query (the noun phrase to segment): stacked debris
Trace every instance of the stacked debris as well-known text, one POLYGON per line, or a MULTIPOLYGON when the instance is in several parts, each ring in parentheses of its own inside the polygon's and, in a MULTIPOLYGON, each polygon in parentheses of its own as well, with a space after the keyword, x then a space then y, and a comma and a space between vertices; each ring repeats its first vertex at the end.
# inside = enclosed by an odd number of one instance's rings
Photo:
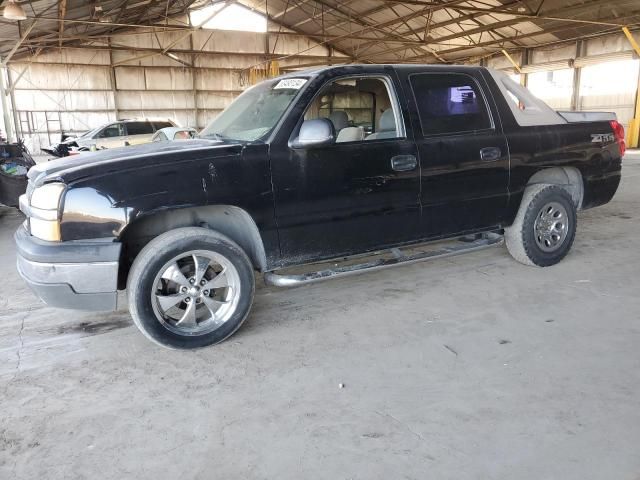
POLYGON ((26 191, 27 183, 27 176, 28 170, 36 164, 33 159, 22 142, 8 144, 4 143, 0 144, 0 204, 16 207, 18 206, 19 197, 26 191))

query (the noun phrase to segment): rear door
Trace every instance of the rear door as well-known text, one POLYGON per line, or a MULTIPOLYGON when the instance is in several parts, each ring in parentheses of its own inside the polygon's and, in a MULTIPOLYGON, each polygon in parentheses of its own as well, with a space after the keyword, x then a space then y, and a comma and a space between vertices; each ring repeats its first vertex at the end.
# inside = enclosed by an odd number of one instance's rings
POLYGON ((508 146, 493 104, 483 90, 483 78, 473 70, 445 73, 439 70, 407 74, 404 81, 412 95, 414 102, 413 107, 416 119, 415 133, 421 168, 421 199, 422 209, 421 230, 424 237, 440 237, 498 226, 505 217, 508 199, 509 165, 508 146))
POLYGON ((153 125, 148 121, 129 121, 125 122, 127 138, 127 145, 133 145, 150 142, 154 132, 153 125))

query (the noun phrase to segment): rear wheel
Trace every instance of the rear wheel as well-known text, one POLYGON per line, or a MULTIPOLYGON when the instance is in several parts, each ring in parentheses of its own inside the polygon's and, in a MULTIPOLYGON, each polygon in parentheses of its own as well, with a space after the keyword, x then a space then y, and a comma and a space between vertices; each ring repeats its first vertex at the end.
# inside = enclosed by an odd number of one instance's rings
POLYGON ((569 193, 562 187, 555 185, 532 185, 526 189, 517 215, 513 225, 505 229, 505 239, 508 250, 515 259, 524 264, 544 267, 556 264, 568 253, 574 240, 577 223, 576 207, 569 193))
POLYGON ((138 328, 155 343, 172 348, 197 348, 221 342, 237 330, 248 315, 254 295, 254 273, 249 259, 239 246, 223 235, 203 228, 181 228, 166 233, 154 239, 140 252, 131 269, 127 286, 130 312, 138 328))

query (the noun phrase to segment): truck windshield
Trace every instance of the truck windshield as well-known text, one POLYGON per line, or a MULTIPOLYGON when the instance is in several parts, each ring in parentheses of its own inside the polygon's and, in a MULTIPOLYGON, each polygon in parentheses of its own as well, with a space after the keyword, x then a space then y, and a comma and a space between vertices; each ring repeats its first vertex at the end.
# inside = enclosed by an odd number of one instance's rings
POLYGON ((265 137, 275 126, 297 94, 308 80, 304 78, 288 78, 263 82, 244 92, 236 99, 221 113, 200 133, 198 137, 224 140, 255 141, 265 137))

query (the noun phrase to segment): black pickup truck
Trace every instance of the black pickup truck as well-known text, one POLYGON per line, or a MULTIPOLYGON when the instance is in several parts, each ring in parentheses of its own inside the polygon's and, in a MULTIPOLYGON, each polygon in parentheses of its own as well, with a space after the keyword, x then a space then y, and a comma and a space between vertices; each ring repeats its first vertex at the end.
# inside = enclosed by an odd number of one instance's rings
POLYGON ((20 202, 27 219, 16 235, 19 272, 38 295, 51 306, 98 310, 116 309, 117 290, 127 289, 129 311, 140 330, 153 341, 172 348, 195 348, 220 342, 235 332, 247 316, 253 300, 255 271, 262 272, 267 284, 290 286, 388 266, 476 250, 504 242, 515 259, 528 265, 547 266, 557 263, 569 252, 576 230, 576 211, 604 204, 613 198, 620 181, 625 132, 612 114, 554 111, 503 73, 480 67, 411 65, 349 65, 299 72, 260 83, 244 92, 194 140, 114 149, 40 164, 30 170, 28 187, 20 202), (291 273, 292 267, 343 257, 350 262, 329 268, 309 264, 302 273, 291 273))

